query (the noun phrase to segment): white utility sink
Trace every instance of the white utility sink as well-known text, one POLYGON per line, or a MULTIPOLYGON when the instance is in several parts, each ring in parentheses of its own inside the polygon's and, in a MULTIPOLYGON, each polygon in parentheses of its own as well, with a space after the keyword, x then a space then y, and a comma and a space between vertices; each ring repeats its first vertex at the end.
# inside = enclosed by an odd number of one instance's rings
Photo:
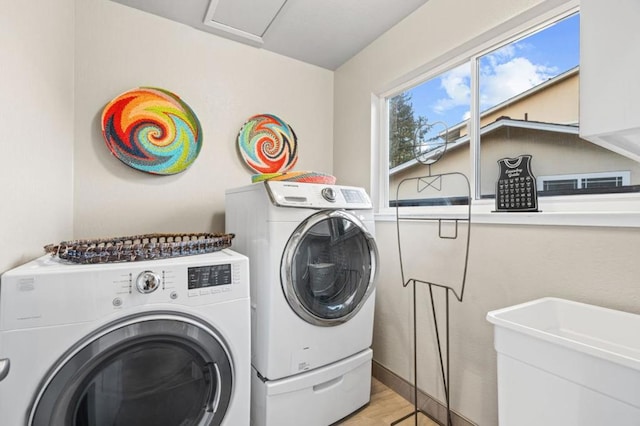
POLYGON ((489 312, 486 319, 494 324, 494 341, 498 362, 498 393, 500 426, 601 426, 605 425, 640 426, 640 315, 556 298, 543 298, 526 303, 489 312))

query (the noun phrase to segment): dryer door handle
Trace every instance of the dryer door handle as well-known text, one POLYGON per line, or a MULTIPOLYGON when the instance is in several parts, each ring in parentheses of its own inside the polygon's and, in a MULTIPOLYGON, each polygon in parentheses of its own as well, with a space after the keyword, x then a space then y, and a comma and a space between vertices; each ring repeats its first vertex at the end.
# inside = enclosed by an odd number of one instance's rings
POLYGON ((7 358, 3 358, 5 359, 0 359, 0 381, 1 381, 8 375, 10 367, 10 360, 7 358))

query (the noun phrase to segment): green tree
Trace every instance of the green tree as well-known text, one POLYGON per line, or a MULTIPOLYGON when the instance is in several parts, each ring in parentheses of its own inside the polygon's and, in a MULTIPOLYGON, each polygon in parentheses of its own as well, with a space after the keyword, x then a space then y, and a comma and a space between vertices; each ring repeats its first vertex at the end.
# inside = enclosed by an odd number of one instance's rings
POLYGON ((404 92, 390 99, 389 106, 389 141, 390 145, 389 156, 389 168, 392 168, 411 160, 415 158, 414 145, 417 137, 422 137, 430 128, 425 117, 420 116, 416 117, 414 113, 413 106, 410 93, 404 92))

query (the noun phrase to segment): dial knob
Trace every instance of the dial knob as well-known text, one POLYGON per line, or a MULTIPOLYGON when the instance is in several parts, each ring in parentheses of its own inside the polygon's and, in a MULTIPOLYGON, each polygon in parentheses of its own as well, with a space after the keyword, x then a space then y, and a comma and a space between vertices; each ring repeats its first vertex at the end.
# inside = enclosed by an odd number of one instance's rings
POLYGON ((151 271, 144 271, 137 277, 136 282, 136 287, 139 292, 144 294, 153 292, 160 286, 161 280, 159 275, 151 271))
POLYGON ((322 189, 321 194, 325 200, 326 200, 330 202, 335 202, 336 197, 336 193, 333 188, 329 187, 327 187, 322 189))

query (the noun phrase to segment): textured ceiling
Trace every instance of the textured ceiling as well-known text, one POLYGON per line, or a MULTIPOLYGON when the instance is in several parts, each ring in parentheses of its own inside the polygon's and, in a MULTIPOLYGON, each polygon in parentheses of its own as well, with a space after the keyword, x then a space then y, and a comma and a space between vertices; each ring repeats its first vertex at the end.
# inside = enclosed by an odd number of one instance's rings
POLYGON ((334 70, 348 60, 382 34, 426 2, 428 0, 211 0, 123 0, 113 1, 189 25, 200 30, 248 44, 328 69, 334 70))

